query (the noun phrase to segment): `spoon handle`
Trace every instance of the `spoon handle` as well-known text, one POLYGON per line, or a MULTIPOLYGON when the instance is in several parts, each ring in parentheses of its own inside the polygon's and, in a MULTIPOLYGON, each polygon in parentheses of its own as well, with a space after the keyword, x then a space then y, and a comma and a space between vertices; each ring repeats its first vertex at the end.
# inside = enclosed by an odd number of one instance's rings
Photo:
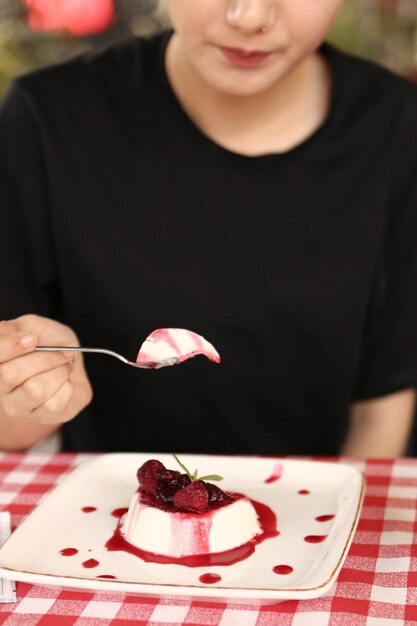
POLYGON ((113 351, 101 348, 84 347, 74 346, 37 346, 34 351, 69 351, 91 353, 99 353, 108 355, 116 358, 127 364, 131 364, 131 362, 127 359, 121 355, 113 351))

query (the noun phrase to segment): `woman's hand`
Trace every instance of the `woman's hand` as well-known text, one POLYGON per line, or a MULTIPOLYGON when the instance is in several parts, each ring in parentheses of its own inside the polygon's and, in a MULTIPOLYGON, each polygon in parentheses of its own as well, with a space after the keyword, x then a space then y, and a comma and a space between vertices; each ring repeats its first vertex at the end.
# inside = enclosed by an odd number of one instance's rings
POLYGON ((70 328, 53 320, 35 315, 25 315, 14 320, 0 322, 0 449, 20 449, 30 446, 57 429, 59 425, 70 420, 92 401, 92 390, 83 363, 83 359, 81 353, 45 352, 34 352, 36 345, 79 345, 76 335, 70 328))

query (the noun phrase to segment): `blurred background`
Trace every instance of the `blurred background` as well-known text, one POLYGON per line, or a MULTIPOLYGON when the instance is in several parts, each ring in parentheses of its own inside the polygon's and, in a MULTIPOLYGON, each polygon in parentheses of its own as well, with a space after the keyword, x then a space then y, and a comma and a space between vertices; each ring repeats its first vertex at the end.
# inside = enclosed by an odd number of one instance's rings
MULTIPOLYGON (((73 55, 129 35, 148 35, 160 26, 154 10, 154 0, 0 0, 0 100, 6 91, 13 77, 39 66, 63 60, 73 55)), ((397 73, 417 82, 417 0, 347 0, 328 39, 343 49, 380 63, 397 73)))

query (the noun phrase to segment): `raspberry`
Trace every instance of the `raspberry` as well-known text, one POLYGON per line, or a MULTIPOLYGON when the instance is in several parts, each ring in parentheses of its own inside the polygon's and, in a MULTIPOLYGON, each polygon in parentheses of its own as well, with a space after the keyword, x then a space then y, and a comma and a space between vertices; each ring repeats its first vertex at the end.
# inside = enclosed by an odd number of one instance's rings
POLYGON ((217 486, 210 483, 204 483, 206 489, 208 493, 210 503, 217 502, 227 502, 232 500, 232 497, 230 496, 217 486))
POLYGON ((186 487, 176 492, 173 498, 174 504, 177 508, 199 513, 207 511, 208 505, 208 493, 203 483, 199 481, 197 481, 190 484, 186 487))
POLYGON ((166 471, 164 465, 160 462, 156 460, 149 460, 142 465, 138 470, 137 475, 138 481, 142 490, 145 492, 150 493, 156 496, 156 490, 157 484, 160 478, 166 471))

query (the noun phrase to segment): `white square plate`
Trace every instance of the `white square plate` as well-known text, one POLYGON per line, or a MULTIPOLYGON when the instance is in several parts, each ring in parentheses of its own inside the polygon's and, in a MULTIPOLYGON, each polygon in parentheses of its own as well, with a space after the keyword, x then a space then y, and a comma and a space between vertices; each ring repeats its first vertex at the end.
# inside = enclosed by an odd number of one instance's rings
POLYGON ((224 476, 223 489, 242 493, 269 506, 277 516, 278 536, 260 543, 249 558, 229 566, 191 567, 180 565, 148 563, 129 553, 107 551, 105 544, 115 530, 117 519, 111 514, 115 509, 127 507, 137 486, 136 472, 141 463, 156 457, 168 468, 176 469, 176 463, 170 454, 121 454, 101 455, 82 464, 57 486, 20 525, 0 550, 0 577, 36 584, 50 584, 79 589, 113 591, 149 596, 167 594, 217 600, 233 599, 269 602, 287 599, 307 599, 323 595, 333 584, 346 557, 358 520, 363 498, 364 484, 362 474, 352 466, 336 463, 251 457, 181 455, 182 462, 192 470, 197 467, 200 475, 215 473, 224 476), (206 572, 221 576, 216 584, 203 584, 199 579, 206 572), (293 569, 289 574, 276 574, 273 567, 286 565, 293 569), (309 543, 303 538, 310 536, 326 536, 320 543, 309 543), (61 551, 71 547, 76 553, 71 556, 62 556, 61 551), (98 562, 98 566, 87 568, 82 565, 85 561, 98 562), (317 521, 323 516, 335 516, 325 521, 317 521), (89 512, 82 511, 86 507, 95 508, 89 512))

